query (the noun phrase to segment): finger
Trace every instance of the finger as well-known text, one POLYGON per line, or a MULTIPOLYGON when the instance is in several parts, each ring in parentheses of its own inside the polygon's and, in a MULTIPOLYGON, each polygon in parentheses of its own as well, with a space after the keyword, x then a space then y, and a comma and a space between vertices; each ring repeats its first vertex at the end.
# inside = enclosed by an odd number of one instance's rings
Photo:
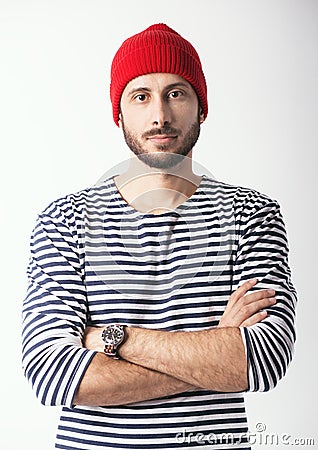
POLYGON ((248 319, 244 321, 241 325, 243 327, 249 327, 258 323, 265 319, 268 315, 267 311, 263 310, 265 311, 261 311, 255 314, 248 319))
POLYGON ((254 315, 255 314, 266 308, 273 306, 276 302, 276 298, 266 298, 253 303, 251 303, 242 307, 238 313, 236 318, 239 324, 239 326, 254 315))
POLYGON ((269 306, 274 303, 276 303, 268 299, 274 298, 275 291, 271 289, 266 290, 262 290, 251 293, 239 298, 227 307, 228 312, 231 316, 235 317, 239 316, 244 320, 254 313, 265 307, 269 306), (244 316, 247 312, 248 316, 244 316))
MULTIPOLYGON (((218 327, 224 327, 228 326, 237 327, 242 326, 247 321, 254 320, 258 321, 262 318, 263 310, 272 306, 276 303, 276 298, 263 298, 256 302, 245 305, 240 308, 232 308, 231 311, 223 315, 219 323, 218 327), (257 316, 260 312, 261 316, 257 316)), ((254 322, 248 322, 250 327, 254 322)))
POLYGON ((240 298, 241 303, 248 304, 255 302, 256 302, 262 299, 274 297, 275 295, 275 290, 271 289, 265 289, 258 291, 248 294, 240 298))
POLYGON ((243 283, 239 288, 234 291, 230 297, 230 302, 231 300, 234 302, 236 301, 247 293, 248 291, 249 290, 257 284, 258 280, 257 278, 254 278, 243 283))

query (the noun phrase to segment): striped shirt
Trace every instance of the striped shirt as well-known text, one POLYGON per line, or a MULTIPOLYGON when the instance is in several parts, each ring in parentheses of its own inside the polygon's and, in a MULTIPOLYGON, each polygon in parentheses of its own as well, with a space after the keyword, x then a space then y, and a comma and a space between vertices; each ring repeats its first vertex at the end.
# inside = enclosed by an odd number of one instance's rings
POLYGON ((197 389, 176 395, 128 405, 105 407, 82 407, 73 404, 74 395, 86 369, 95 353, 81 346, 85 325, 100 326, 114 322, 133 326, 170 331, 193 331, 213 328, 217 326, 232 292, 247 279, 256 277, 260 280, 254 290, 272 288, 276 290, 277 303, 269 309, 269 316, 259 324, 241 330, 247 354, 249 391, 266 391, 274 387, 284 375, 292 357, 295 338, 294 322, 296 297, 288 263, 288 246, 283 219, 277 202, 254 190, 226 184, 205 176, 193 195, 174 210, 160 214, 141 213, 124 201, 111 178, 96 186, 53 202, 38 218, 31 240, 31 255, 28 270, 29 286, 23 309, 23 369, 37 396, 44 405, 62 405, 55 448, 90 450, 103 448, 112 449, 187 449, 191 447, 222 449, 250 449, 243 393, 223 393, 197 389))

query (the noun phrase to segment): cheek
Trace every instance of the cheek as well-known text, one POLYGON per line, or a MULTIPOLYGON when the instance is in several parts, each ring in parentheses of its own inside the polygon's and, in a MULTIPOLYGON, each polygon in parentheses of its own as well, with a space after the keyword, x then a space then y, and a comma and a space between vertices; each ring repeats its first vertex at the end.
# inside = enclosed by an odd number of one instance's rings
POLYGON ((180 105, 176 105, 175 113, 178 118, 185 124, 193 124, 194 122, 199 120, 199 108, 197 102, 192 102, 194 103, 180 105))
POLYGON ((140 110, 136 111, 136 109, 125 108, 125 109, 121 114, 121 128, 124 124, 125 127, 133 132, 139 134, 143 128, 143 125, 145 121, 144 119, 144 115, 143 111, 140 110))
POLYGON ((135 123, 138 121, 135 121, 129 119, 125 117, 127 116, 122 116, 122 118, 120 126, 122 130, 126 135, 126 137, 128 133, 134 140, 138 140, 139 141, 142 135, 142 134, 146 131, 141 129, 140 124, 135 123))
POLYGON ((130 134, 136 138, 139 138, 143 132, 140 127, 140 123, 139 125, 132 121, 126 121, 122 124, 125 128, 125 130, 128 130, 130 134))

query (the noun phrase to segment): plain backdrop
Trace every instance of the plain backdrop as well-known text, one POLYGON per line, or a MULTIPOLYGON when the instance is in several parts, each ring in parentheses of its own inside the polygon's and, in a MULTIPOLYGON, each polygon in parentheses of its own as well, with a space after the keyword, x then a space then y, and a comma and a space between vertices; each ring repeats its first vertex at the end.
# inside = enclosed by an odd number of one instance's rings
MULTIPOLYGON (((41 407, 22 374, 20 359, 20 310, 25 291, 30 234, 37 214, 56 198, 92 185, 108 170, 128 157, 121 132, 113 123, 109 98, 109 70, 113 55, 123 40, 154 23, 165 22, 192 42, 200 54, 209 87, 209 115, 202 127, 201 137, 194 151, 194 158, 222 181, 254 188, 278 200, 281 205, 289 236, 291 269, 299 297, 297 324, 298 335, 295 358, 286 376, 272 393, 247 394, 247 408, 251 431, 258 433, 258 450, 266 447, 260 440, 261 423, 268 433, 291 436, 291 443, 295 439, 315 439, 315 446, 302 444, 302 448, 318 447, 317 402, 317 215, 318 65, 318 2, 313 0, 164 0, 155 3, 144 0, 123 0, 116 2, 104 0, 0 0, 0 120, 1 176, 1 396, 0 447, 4 450, 52 450, 59 408, 41 407)), ((294 448, 282 443, 277 448, 294 448)))

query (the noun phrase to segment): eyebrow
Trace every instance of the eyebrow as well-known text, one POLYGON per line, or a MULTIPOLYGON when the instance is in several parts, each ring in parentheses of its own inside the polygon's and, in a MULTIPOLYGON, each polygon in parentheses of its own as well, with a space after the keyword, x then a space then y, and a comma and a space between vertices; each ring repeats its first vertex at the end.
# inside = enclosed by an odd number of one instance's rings
MULTIPOLYGON (((181 82, 178 82, 167 85, 165 88, 167 91, 174 88, 179 87, 183 87, 189 89, 189 85, 185 83, 181 82)), ((127 94, 127 96, 129 96, 135 93, 140 91, 151 92, 151 90, 149 87, 143 86, 145 87, 142 86, 131 89, 127 94)))

